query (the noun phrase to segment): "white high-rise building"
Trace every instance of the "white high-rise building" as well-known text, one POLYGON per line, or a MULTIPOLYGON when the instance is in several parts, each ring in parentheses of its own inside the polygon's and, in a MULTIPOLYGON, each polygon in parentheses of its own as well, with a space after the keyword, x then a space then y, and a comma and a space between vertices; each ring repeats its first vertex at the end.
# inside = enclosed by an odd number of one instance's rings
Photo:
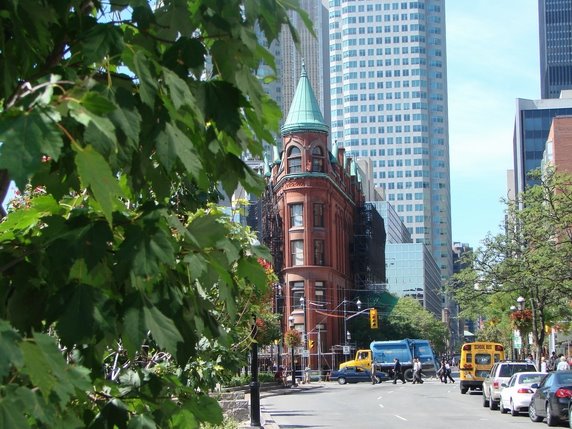
POLYGON ((330 79, 331 105, 331 139, 345 146, 347 153, 357 157, 369 157, 373 159, 374 183, 385 189, 386 198, 395 208, 412 235, 413 241, 427 245, 439 267, 442 279, 452 275, 451 235, 450 175, 449 166, 445 9, 445 0, 404 1, 388 0, 329 0, 330 79))

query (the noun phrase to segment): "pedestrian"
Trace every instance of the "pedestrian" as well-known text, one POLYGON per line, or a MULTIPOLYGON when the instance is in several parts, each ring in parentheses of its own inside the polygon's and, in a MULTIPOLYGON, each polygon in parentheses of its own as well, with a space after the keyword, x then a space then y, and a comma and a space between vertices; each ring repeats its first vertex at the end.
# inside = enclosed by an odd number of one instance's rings
POLYGON ((445 383, 447 383, 447 379, 448 379, 452 382, 450 383, 455 383, 455 381, 452 377, 451 370, 451 365, 449 361, 448 360, 445 364, 445 383))
POLYGON ((404 376, 402 372, 402 368, 401 363, 400 363, 398 358, 394 358, 393 375, 393 384, 396 384, 398 379, 402 381, 402 385, 406 383, 404 376))
POLYGON ((541 359, 540 368, 540 372, 546 373, 547 371, 547 362, 544 356, 542 356, 541 359))
POLYGON ((565 356, 561 356, 560 361, 557 366, 556 369, 558 371, 563 371, 570 370, 570 365, 569 365, 565 356))
POLYGON ((547 363, 547 372, 551 372, 556 370, 557 363, 557 359, 555 351, 553 351, 547 363))
POLYGON ((422 365, 418 358, 414 358, 413 369, 413 380, 412 384, 416 384, 417 383, 422 384, 423 382, 422 378, 421 377, 422 365))
POLYGON ((446 370, 446 362, 444 358, 441 361, 441 363, 440 368, 439 368, 437 373, 441 382, 443 383, 447 383, 446 370))
POLYGON ((308 366, 305 368, 304 375, 304 379, 303 384, 307 383, 310 384, 311 374, 311 370, 310 366, 308 366))

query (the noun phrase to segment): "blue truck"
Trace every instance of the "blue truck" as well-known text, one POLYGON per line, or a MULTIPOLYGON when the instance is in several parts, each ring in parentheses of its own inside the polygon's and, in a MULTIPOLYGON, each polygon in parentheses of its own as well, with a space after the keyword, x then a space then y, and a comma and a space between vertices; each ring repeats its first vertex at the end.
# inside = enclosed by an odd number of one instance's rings
POLYGON ((394 362, 394 358, 398 358, 402 366, 406 380, 412 381, 413 377, 413 358, 418 358, 422 364, 422 374, 426 377, 435 377, 438 368, 438 364, 430 344, 428 340, 418 339, 402 339, 404 340, 381 341, 371 341, 369 349, 361 349, 356 351, 355 359, 340 364, 340 369, 347 366, 358 366, 371 370, 373 365, 377 371, 387 372, 391 374, 394 362))

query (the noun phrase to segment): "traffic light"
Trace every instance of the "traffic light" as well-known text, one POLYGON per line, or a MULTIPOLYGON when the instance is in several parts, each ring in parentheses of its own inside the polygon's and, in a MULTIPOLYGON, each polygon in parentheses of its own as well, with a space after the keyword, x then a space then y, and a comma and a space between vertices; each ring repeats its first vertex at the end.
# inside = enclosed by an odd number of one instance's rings
POLYGON ((314 345, 314 341, 313 340, 309 340, 308 345, 309 349, 312 349, 314 345))
POLYGON ((378 329, 378 316, 377 309, 373 308, 369 310, 370 326, 371 329, 378 329))

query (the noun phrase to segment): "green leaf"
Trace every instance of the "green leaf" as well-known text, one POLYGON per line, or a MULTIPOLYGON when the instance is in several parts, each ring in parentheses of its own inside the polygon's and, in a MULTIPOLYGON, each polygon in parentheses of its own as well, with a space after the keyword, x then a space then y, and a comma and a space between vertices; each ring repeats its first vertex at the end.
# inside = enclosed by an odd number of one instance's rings
POLYGON ((246 104, 242 94, 237 88, 228 82, 220 81, 202 82, 197 91, 197 101, 204 112, 206 122, 213 121, 217 127, 230 135, 235 135, 242 124, 240 110, 246 104))
POLYGON ((115 128, 112 122, 107 118, 95 114, 85 106, 74 101, 68 103, 70 115, 72 117, 87 128, 91 127, 96 127, 99 132, 109 140, 109 145, 115 146, 117 143, 117 139, 115 133, 115 128))
POLYGON ((191 411, 194 416, 201 422, 209 422, 216 425, 222 423, 223 419, 222 410, 217 400, 206 395, 197 395, 190 400, 184 403, 182 407, 183 409, 191 411))
POLYGON ((110 23, 96 24, 86 31, 81 34, 81 40, 82 52, 85 64, 99 63, 105 57, 119 54, 124 48, 123 35, 121 28, 110 23))
POLYGON ((141 414, 135 416, 131 418, 128 424, 127 429, 155 429, 158 427, 152 417, 145 414, 141 414))
POLYGON ((206 215, 194 218, 188 227, 188 231, 190 235, 195 241, 196 245, 203 249, 215 246, 220 239, 226 235, 228 231, 225 226, 218 221, 220 217, 212 215, 206 215))
POLYGON ((58 320, 58 331, 64 344, 71 346, 80 343, 89 343, 101 326, 105 325, 105 321, 100 311, 102 304, 102 296, 92 287, 83 284, 72 286, 73 291, 71 295, 66 297, 67 304, 64 309, 58 320))
POLYGON ((154 229, 141 230, 140 228, 132 226, 126 229, 125 239, 121 246, 119 255, 122 262, 122 266, 127 268, 134 276, 149 277, 157 276, 161 272, 164 265, 169 266, 174 263, 175 259, 174 253, 175 251, 169 232, 158 228, 154 229))
POLYGON ((172 354, 176 354, 178 343, 183 341, 183 338, 172 319, 167 317, 156 307, 147 305, 143 308, 143 312, 146 325, 151 332, 153 337, 161 347, 165 349, 172 354))
POLYGON ((0 398, 0 427, 4 429, 21 429, 30 428, 26 418, 19 408, 14 407, 10 400, 7 398, 0 398))
POLYGON ((24 357, 25 363, 21 371, 28 375, 33 383, 38 387, 43 397, 47 399, 53 394, 56 394, 59 399, 59 404, 63 406, 68 402, 71 396, 77 393, 77 390, 86 391, 90 389, 90 382, 87 370, 79 367, 73 367, 67 364, 62 354, 57 347, 53 338, 47 335, 38 333, 33 333, 34 342, 22 342, 21 347, 24 357))
POLYGON ((19 345, 21 338, 17 331, 12 328, 8 322, 4 320, 0 320, 0 356, 3 356, 0 360, 0 380, 9 373, 12 367, 16 368, 20 368, 24 362, 22 353, 19 347, 19 345))
POLYGON ((261 265, 256 260, 252 259, 241 259, 238 263, 237 269, 237 273, 239 276, 249 280, 252 284, 256 285, 259 289, 265 287, 267 281, 265 272, 261 265))
POLYGON ((151 72, 151 62, 142 51, 137 51, 133 57, 133 67, 139 79, 139 91, 141 99, 145 104, 152 108, 155 102, 155 98, 157 94, 158 87, 156 79, 151 72))
POLYGON ((194 98, 186 82, 174 73, 166 68, 162 69, 165 82, 169 90, 170 100, 173 104, 176 109, 180 109, 183 105, 192 105, 194 102, 194 98))
POLYGON ((39 169, 43 154, 58 160, 63 143, 61 134, 50 117, 41 111, 34 110, 29 112, 12 112, 0 115, 0 140, 2 144, 0 148, 0 169, 7 169, 11 177, 20 189, 24 189, 30 177, 39 169))
POLYGON ((124 330, 123 340, 130 356, 134 356, 140 349, 141 345, 147 336, 147 329, 143 309, 143 303, 138 294, 135 299, 131 298, 126 300, 127 309, 123 320, 124 330))
POLYGON ((139 138, 141 123, 141 116, 137 109, 136 110, 135 100, 131 93, 120 87, 115 94, 119 108, 113 111, 110 115, 110 119, 120 131, 133 141, 137 141, 139 138))
POLYGON ((191 411, 183 408, 178 411, 172 415, 171 420, 173 428, 188 429, 195 429, 199 428, 199 423, 191 411))
POLYGON ((80 178, 83 187, 91 189, 95 198, 99 204, 107 221, 112 224, 112 212, 116 205, 121 205, 117 198, 124 196, 108 164, 102 156, 90 146, 88 146, 76 153, 75 160, 80 178))
POLYGON ((17 236, 20 238, 31 230, 36 229, 38 224, 42 218, 54 214, 59 214, 63 211, 51 195, 37 196, 31 200, 29 208, 18 210, 13 212, 0 223, 0 242, 4 241, 8 242, 12 240, 17 236))
POLYGON ((94 114, 99 116, 108 114, 113 111, 117 109, 117 107, 112 101, 94 91, 90 91, 85 93, 85 94, 80 101, 80 104, 86 108, 86 109, 94 114))
POLYGON ((160 133, 157 139, 157 154, 163 166, 170 172, 178 159, 183 164, 187 172, 197 179, 201 179, 202 166, 200 158, 196 152, 190 139, 178 128, 168 123, 165 128, 165 132, 160 133))

